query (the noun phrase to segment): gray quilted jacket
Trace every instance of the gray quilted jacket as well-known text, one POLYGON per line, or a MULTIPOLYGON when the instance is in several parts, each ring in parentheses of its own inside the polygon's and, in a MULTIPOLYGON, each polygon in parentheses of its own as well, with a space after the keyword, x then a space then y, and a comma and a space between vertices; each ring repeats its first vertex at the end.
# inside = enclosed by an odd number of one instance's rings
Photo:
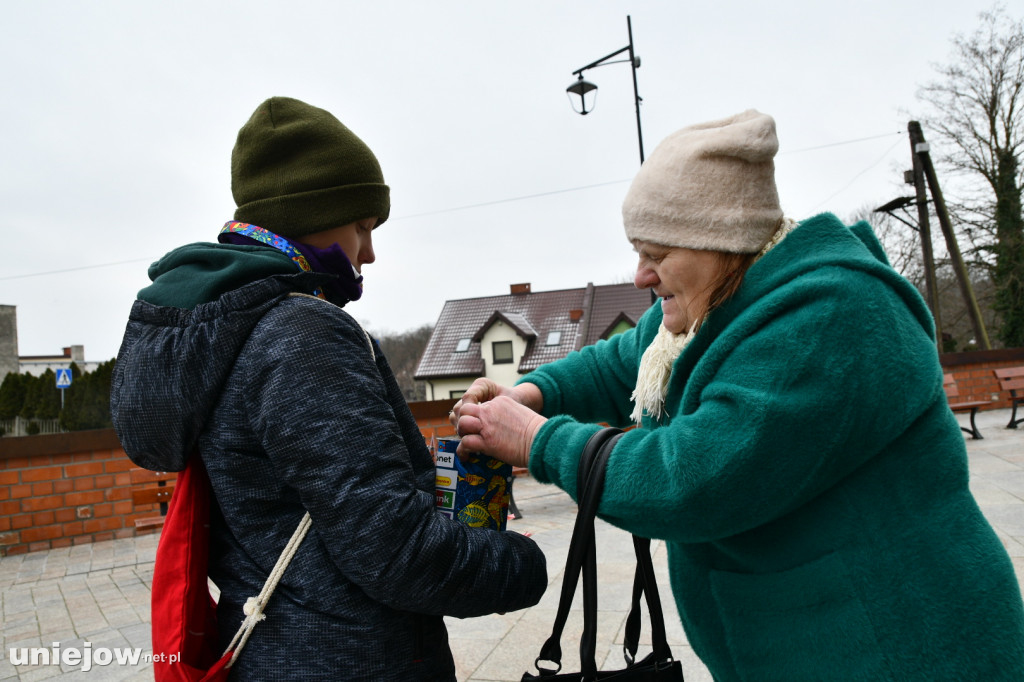
POLYGON ((237 680, 455 680, 455 672, 442 616, 468 617, 520 609, 537 603, 547 584, 544 555, 533 541, 521 535, 469 528, 435 513, 433 462, 380 348, 342 308, 307 294, 331 276, 312 273, 278 274, 294 267, 267 248, 196 244, 175 251, 151 269, 154 285, 139 295, 152 301, 173 301, 177 307, 139 300, 132 309, 113 378, 111 403, 114 426, 131 460, 153 470, 182 470, 189 453, 198 446, 216 497, 211 522, 211 578, 221 590, 218 614, 222 642, 228 642, 243 618, 242 605, 258 592, 306 509, 314 525, 277 589, 231 675, 237 680))

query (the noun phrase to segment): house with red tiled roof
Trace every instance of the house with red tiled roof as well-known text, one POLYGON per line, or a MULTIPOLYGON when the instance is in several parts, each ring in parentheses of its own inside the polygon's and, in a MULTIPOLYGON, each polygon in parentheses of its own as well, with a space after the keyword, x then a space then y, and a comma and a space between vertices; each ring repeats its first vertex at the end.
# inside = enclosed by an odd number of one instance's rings
POLYGON ((428 401, 460 397, 476 378, 487 377, 506 385, 512 384, 523 375, 544 364, 564 357, 569 353, 633 327, 652 302, 650 291, 638 289, 632 284, 595 285, 591 282, 582 288, 540 292, 532 292, 529 283, 511 285, 510 294, 446 301, 413 377, 426 383, 428 401))

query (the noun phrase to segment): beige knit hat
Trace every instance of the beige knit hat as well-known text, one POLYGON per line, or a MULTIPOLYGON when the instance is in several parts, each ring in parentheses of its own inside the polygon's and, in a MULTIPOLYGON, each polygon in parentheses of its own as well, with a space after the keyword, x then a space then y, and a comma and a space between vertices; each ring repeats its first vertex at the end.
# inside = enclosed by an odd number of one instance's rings
POLYGON ((641 167, 626 196, 622 209, 626 235, 630 241, 639 240, 670 246, 737 253, 756 253, 765 245, 779 226, 783 215, 775 185, 773 158, 778 149, 775 121, 769 116, 752 109, 731 117, 683 128, 663 140, 641 167))

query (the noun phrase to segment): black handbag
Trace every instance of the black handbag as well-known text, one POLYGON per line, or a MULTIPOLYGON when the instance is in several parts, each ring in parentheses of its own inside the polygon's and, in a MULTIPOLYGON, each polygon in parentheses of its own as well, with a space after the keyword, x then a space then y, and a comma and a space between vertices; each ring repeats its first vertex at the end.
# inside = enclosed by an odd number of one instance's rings
POLYGON ((637 563, 632 594, 631 609, 626 621, 624 640, 625 669, 610 671, 598 671, 596 666, 597 586, 594 520, 603 489, 606 465, 612 448, 624 432, 614 428, 605 428, 590 438, 580 458, 578 474, 578 490, 579 508, 567 557, 559 604, 552 633, 542 647, 535 664, 539 674, 523 673, 522 682, 539 680, 549 682, 590 682, 598 680, 612 680, 626 682, 683 682, 682 663, 673 659, 667 641, 663 615, 650 552, 650 539, 632 536, 637 563), (561 654, 560 641, 581 573, 583 577, 584 628, 580 643, 581 672, 576 673, 561 673, 561 654), (635 660, 639 644, 641 625, 641 596, 645 596, 652 627, 652 652, 641 660, 635 660), (556 667, 541 667, 542 662, 553 662, 556 667))

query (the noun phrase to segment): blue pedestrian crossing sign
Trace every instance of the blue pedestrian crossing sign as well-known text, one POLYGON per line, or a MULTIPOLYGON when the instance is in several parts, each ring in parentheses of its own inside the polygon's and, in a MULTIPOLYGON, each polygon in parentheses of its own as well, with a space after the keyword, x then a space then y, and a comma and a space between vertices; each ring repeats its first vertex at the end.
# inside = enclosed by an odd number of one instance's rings
POLYGON ((56 369, 56 387, 62 389, 71 387, 72 382, 72 376, 71 369, 67 368, 56 369))

